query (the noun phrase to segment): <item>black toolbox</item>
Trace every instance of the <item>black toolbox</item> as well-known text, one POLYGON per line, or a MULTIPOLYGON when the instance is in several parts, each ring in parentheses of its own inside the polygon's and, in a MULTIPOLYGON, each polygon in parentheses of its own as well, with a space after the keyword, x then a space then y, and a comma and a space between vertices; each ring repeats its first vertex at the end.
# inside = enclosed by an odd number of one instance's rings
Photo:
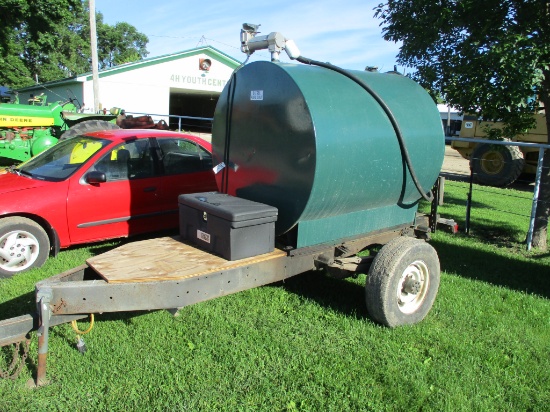
POLYGON ((217 192, 206 192, 202 193, 186 194, 178 196, 179 210, 180 234, 183 240, 190 241, 202 249, 212 252, 228 260, 236 260, 272 252, 275 244, 275 222, 277 218, 277 208, 267 205, 217 192))

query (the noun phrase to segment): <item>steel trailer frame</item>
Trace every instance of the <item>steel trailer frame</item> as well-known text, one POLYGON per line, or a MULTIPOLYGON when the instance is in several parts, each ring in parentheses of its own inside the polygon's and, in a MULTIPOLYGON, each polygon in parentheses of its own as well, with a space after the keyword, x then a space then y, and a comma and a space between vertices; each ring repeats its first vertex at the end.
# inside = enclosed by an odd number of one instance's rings
MULTIPOLYGON (((227 268, 217 268, 197 274, 190 274, 172 279, 109 283, 91 265, 87 263, 37 283, 35 289, 37 312, 0 321, 0 347, 27 340, 31 331, 38 331, 38 362, 35 386, 42 386, 48 383, 46 373, 49 339, 49 329, 54 326, 84 318, 94 313, 161 310, 173 310, 204 301, 284 280, 310 270, 331 269, 341 277, 343 272, 350 276, 359 268, 365 271, 373 257, 360 258, 352 257, 361 250, 374 245, 382 245, 396 237, 404 235, 425 235, 427 230, 415 228, 407 224, 391 228, 364 236, 327 243, 322 245, 289 250, 275 249, 272 253, 242 260, 227 268)), ((143 241, 154 243, 166 238, 143 241)), ((212 256, 207 252, 194 248, 198 252, 212 256)), ((116 253, 122 246, 106 253, 116 253)))

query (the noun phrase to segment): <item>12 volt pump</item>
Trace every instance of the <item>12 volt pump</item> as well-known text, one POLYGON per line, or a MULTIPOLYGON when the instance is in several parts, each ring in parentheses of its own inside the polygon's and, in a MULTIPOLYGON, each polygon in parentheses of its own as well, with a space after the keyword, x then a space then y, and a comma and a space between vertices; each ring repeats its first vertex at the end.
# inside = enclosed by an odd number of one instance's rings
POLYGON ((287 39, 281 34, 277 32, 273 32, 268 35, 262 36, 257 36, 260 25, 245 23, 241 31, 241 51, 249 56, 256 50, 267 49, 271 52, 271 61, 279 61, 279 58, 281 51, 285 51, 289 58, 296 59, 300 57, 300 52, 293 40, 287 39))

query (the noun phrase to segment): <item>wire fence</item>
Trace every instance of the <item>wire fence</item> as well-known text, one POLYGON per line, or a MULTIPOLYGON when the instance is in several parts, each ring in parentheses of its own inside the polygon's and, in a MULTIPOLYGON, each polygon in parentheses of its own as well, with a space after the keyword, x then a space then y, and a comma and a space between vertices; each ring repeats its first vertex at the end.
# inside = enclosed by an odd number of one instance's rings
MULTIPOLYGON (((494 208, 495 211, 506 214, 528 217, 529 221, 526 241, 527 250, 531 249, 532 244, 536 212, 539 205, 544 207, 548 205, 548 200, 541 199, 540 192, 541 177, 548 172, 548 168, 543 166, 543 157, 546 150, 550 148, 550 144, 504 141, 488 141, 484 139, 477 139, 446 137, 447 141, 457 141, 476 145, 470 157, 469 191, 466 209, 466 231, 469 232, 470 219, 472 204, 473 182, 480 183, 487 186, 476 186, 475 191, 487 191, 492 182, 498 183, 494 186, 506 186, 514 182, 523 185, 523 190, 528 187, 528 193, 532 191, 532 195, 524 197, 532 202, 529 215, 516 211, 494 208), (530 170, 535 172, 531 181, 517 178, 525 169, 525 160, 529 160, 530 170), (533 166, 536 158, 536 167, 533 166), (507 173, 512 175, 506 177, 507 173), (528 159, 523 158, 529 156, 528 159)), ((490 191, 495 196, 515 196, 500 190, 490 191)))

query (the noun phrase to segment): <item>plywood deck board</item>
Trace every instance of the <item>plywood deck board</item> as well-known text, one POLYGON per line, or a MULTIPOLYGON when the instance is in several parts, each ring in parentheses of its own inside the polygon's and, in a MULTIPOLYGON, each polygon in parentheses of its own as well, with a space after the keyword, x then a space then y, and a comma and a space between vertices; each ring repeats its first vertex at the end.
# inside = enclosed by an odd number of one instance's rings
POLYGON ((182 242, 178 237, 163 237, 155 239, 133 242, 88 259, 87 264, 109 283, 123 283, 155 281, 184 279, 255 263, 280 257, 286 256, 286 252, 276 249, 270 253, 235 261, 229 261, 220 257, 199 249, 190 244, 182 242))

